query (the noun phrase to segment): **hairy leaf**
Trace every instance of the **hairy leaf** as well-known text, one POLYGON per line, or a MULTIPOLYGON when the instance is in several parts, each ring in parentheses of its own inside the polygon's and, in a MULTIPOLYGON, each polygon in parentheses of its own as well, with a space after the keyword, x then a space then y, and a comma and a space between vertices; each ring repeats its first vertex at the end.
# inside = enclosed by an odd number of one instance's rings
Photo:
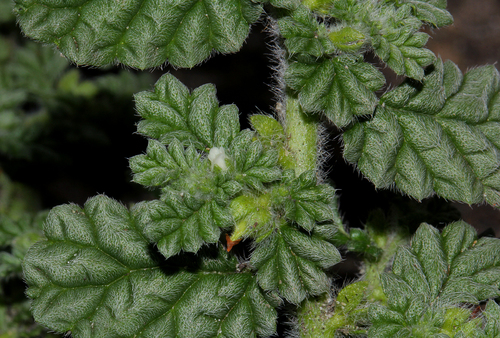
POLYGON ((423 48, 427 42, 429 36, 425 33, 421 33, 417 32, 422 24, 420 20, 412 15, 411 6, 404 5, 395 11, 391 8, 382 8, 386 11, 383 15, 388 18, 383 23, 383 28, 376 34, 372 34, 372 43, 376 53, 385 63, 399 75, 404 75, 421 81, 424 75, 424 71, 422 67, 428 66, 434 62, 436 58, 430 50, 423 48))
POLYGON ((168 149, 161 143, 155 140, 149 140, 146 154, 132 157, 129 162, 134 176, 134 182, 147 186, 165 186, 171 180, 177 178, 182 171, 190 171, 199 162, 199 154, 192 148, 188 148, 186 152, 178 140, 174 139, 169 145, 168 149))
POLYGON ((297 10, 293 11, 290 16, 286 16, 279 20, 278 22, 281 35, 285 38, 284 42, 287 49, 290 54, 307 54, 319 57, 323 56, 325 54, 330 54, 334 52, 335 48, 332 42, 328 37, 324 24, 319 24, 315 17, 312 14, 305 6, 300 6, 297 10))
POLYGON ((300 104, 305 112, 323 112, 334 123, 341 128, 354 120, 358 115, 372 115, 378 100, 374 92, 382 87, 385 82, 383 75, 374 67, 361 59, 345 55, 329 59, 303 59, 291 63, 285 75, 286 82, 293 90, 297 91, 300 104))
POLYGON ((183 251, 197 253, 204 244, 218 242, 220 235, 220 229, 233 225, 233 220, 227 208, 218 204, 214 199, 206 201, 197 199, 187 194, 178 194, 168 191, 162 195, 162 200, 157 200, 139 203, 134 210, 138 229, 151 241, 157 245, 159 251, 167 258, 175 255, 183 251))
POLYGON ((449 61, 444 64, 439 60, 423 81, 422 85, 408 81, 383 96, 373 119, 356 125, 344 134, 344 156, 348 161, 356 162, 361 172, 380 188, 386 188, 395 184, 403 192, 419 200, 430 196, 436 193, 444 198, 465 202, 469 204, 487 202, 493 205, 500 204, 500 147, 498 130, 500 126, 500 95, 499 74, 492 65, 473 69, 463 76, 456 66, 449 61))
POLYGON ((254 2, 265 3, 269 3, 273 6, 279 8, 284 8, 290 10, 294 10, 301 5, 301 0, 263 0, 261 1, 253 0, 254 2))
POLYGON ((437 27, 441 27, 453 24, 453 18, 451 14, 446 10, 447 4, 447 0, 392 0, 399 5, 404 4, 409 4, 412 8, 415 13, 415 16, 422 21, 429 23, 437 27))
POLYGON ((283 187, 287 193, 283 201, 285 213, 285 217, 296 223, 307 231, 312 231, 317 222, 322 222, 332 219, 333 209, 336 207, 334 203, 335 189, 329 185, 325 184, 317 184, 316 172, 313 170, 303 172, 298 178, 289 181, 285 179, 283 187))
POLYGON ((395 257, 391 273, 383 274, 381 278, 383 289, 387 297, 387 307, 377 305, 371 309, 373 325, 369 333, 375 337, 392 337, 420 328, 427 330, 427 334, 436 334, 445 325, 446 311, 464 303, 475 303, 500 296, 500 239, 490 238, 476 239, 475 229, 461 220, 448 225, 441 233, 430 225, 423 223, 416 232, 409 248, 400 248, 395 257))
MULTIPOLYGON (((361 32, 371 35, 370 42, 377 56, 399 75, 404 75, 419 80, 423 79, 424 73, 423 67, 433 64, 436 58, 430 50, 423 48, 429 37, 426 33, 418 32, 424 21, 433 20, 440 24, 449 23, 446 19, 436 12, 448 13, 441 7, 430 6, 435 9, 432 13, 439 16, 439 20, 428 11, 424 12, 430 3, 435 4, 436 1, 402 0, 377 1, 365 0, 336 0, 329 11, 332 16, 340 20, 339 27, 347 25, 357 29, 361 32)), ((437 0, 441 4, 442 0, 437 0)))
POLYGON ((257 269, 257 279, 260 286, 267 291, 278 291, 281 296, 293 304, 298 304, 308 296, 319 295, 329 290, 330 282, 323 270, 340 262, 341 258, 339 252, 333 245, 314 235, 308 236, 287 225, 283 225, 273 234, 258 244, 251 257, 251 265, 257 269))
POLYGON ((102 66, 119 62, 132 67, 142 69, 160 66, 167 61, 176 67, 192 67, 208 58, 213 50, 223 53, 232 53, 240 49, 249 32, 249 26, 259 18, 262 8, 249 0, 187 0, 183 1, 169 0, 158 2, 150 0, 137 0, 125 2, 91 0, 87 1, 72 1, 62 4, 52 1, 18 0, 15 7, 20 25, 26 35, 43 43, 53 43, 67 58, 79 65, 102 66))
POLYGON ((495 338, 500 336, 500 307, 495 301, 491 300, 488 303, 483 313, 485 316, 487 321, 484 330, 484 337, 491 338, 495 338))
POLYGON ((263 183, 272 182, 281 179, 281 170, 278 166, 278 153, 276 149, 272 147, 264 147, 258 139, 254 141, 255 133, 249 130, 244 130, 237 135, 231 143, 228 149, 228 155, 232 162, 234 173, 234 180, 260 191, 264 189, 263 183))
POLYGON ((192 145, 201 150, 214 147, 227 147, 240 130, 238 111, 235 105, 219 106, 216 96, 216 88, 211 84, 206 84, 190 92, 184 85, 171 74, 166 74, 157 81, 153 92, 142 92, 135 95, 137 109, 143 120, 138 123, 138 133, 157 139, 164 144, 169 144, 175 137, 186 145, 192 145))
POLYGON ((99 196, 89 200, 82 209, 74 205, 65 205, 54 208, 49 215, 45 228, 48 240, 37 243, 28 253, 24 262, 24 271, 29 288, 27 293, 33 300, 32 306, 35 319, 56 332, 70 332, 74 338, 96 337, 215 337, 268 336, 275 332, 276 312, 260 291, 253 276, 247 273, 234 273, 235 259, 227 259, 222 249, 215 259, 202 255, 186 264, 189 268, 171 267, 155 259, 148 240, 141 235, 131 214, 120 204, 104 196, 99 196))

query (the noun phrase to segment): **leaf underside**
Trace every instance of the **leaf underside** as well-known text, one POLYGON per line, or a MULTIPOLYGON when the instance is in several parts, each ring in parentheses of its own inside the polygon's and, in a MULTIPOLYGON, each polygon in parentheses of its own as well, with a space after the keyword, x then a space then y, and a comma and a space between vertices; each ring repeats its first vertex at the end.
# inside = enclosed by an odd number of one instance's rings
POLYGON ((149 241, 137 230, 133 214, 117 202, 104 196, 98 196, 89 200, 82 209, 74 205, 65 205, 54 208, 47 219, 45 231, 48 240, 39 242, 31 248, 24 261, 24 271, 29 288, 27 293, 33 300, 32 309, 36 321, 57 332, 70 332, 74 338, 87 337, 244 337, 269 336, 276 331, 276 312, 261 292, 253 276, 248 273, 233 273, 237 261, 219 249, 218 257, 197 257, 194 261, 199 261, 198 272, 193 272, 193 260, 187 261, 186 267, 175 267, 156 259, 149 241))
POLYGON ((383 96, 372 120, 357 124, 343 134, 344 148, 344 156, 348 161, 356 163, 361 172, 373 182, 377 188, 387 188, 394 185, 403 192, 419 200, 437 194, 442 197, 471 204, 487 202, 493 205, 500 204, 500 117, 500 78, 497 70, 492 66, 481 67, 471 70, 464 76, 452 62, 448 61, 443 64, 439 59, 426 76, 421 84, 409 80, 383 96))
POLYGON ((122 63, 135 68, 143 69, 160 66, 167 61, 177 67, 192 67, 208 58, 213 50, 223 53, 232 53, 240 49, 249 32, 250 25, 258 19, 262 11, 261 7, 249 0, 167 0, 159 2, 152 0, 130 0, 119 2, 111 0, 101 1, 97 0, 48 1, 18 0, 15 7, 20 25, 26 35, 43 43, 53 43, 69 59, 79 65, 104 66, 110 64, 122 63))

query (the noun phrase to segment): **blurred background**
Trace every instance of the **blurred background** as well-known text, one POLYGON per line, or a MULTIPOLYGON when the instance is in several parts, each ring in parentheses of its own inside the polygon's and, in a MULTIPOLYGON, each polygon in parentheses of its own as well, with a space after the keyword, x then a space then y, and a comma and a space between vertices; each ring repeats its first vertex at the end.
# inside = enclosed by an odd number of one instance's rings
MULTIPOLYGON (((88 198, 98 194, 105 194, 129 205, 141 200, 156 198, 154 193, 132 182, 127 158, 145 152, 147 141, 134 131, 138 119, 134 111, 133 94, 150 88, 163 73, 170 72, 192 89, 206 83, 215 83, 221 104, 235 103, 240 109, 242 127, 248 127, 248 116, 261 112, 271 113, 273 104, 272 40, 266 32, 265 22, 255 25, 242 50, 234 55, 218 55, 193 69, 176 70, 168 66, 150 71, 138 72, 119 67, 103 69, 79 68, 70 65, 51 48, 27 41, 21 35, 10 12, 11 0, 0 0, 0 249, 0 333, 0 337, 34 337, 41 332, 31 321, 20 283, 22 257, 31 243, 40 237, 40 223, 46 210, 63 203, 83 204, 88 198), (8 327, 14 321, 26 323, 23 329, 8 327)), ((341 212, 349 227, 362 227, 372 210, 379 208, 389 219, 393 216, 411 229, 424 220, 436 226, 442 226, 452 220, 461 218, 476 227, 479 233, 500 237, 500 211, 488 206, 469 206, 434 198, 418 203, 390 191, 378 191, 350 165, 343 160, 337 130, 330 126, 326 149, 331 155, 324 167, 330 181, 338 188, 341 212)), ((455 61, 463 72, 478 65, 495 64, 500 60, 500 0, 451 0, 447 5, 455 20, 455 25, 438 30, 426 29, 431 36, 427 47, 443 58, 455 61)), ((402 80, 383 69, 393 86, 402 80)), ((357 266, 345 267, 346 274, 355 272, 357 266)))

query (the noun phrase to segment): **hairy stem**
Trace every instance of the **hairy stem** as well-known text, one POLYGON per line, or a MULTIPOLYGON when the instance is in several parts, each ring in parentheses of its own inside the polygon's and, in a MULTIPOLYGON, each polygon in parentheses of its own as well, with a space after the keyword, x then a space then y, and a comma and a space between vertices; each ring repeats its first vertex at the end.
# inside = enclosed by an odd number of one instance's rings
POLYGON ((317 134, 318 122, 313 118, 305 114, 302 110, 297 99, 288 94, 286 97, 286 119, 285 123, 286 147, 294 161, 294 166, 297 176, 304 172, 304 171, 316 169, 317 155, 317 134))

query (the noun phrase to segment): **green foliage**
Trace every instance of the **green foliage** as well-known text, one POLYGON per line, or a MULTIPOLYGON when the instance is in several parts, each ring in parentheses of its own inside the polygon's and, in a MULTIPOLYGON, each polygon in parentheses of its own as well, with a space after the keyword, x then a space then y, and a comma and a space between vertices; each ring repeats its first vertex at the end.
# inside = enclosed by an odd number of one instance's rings
POLYGON ((42 238, 41 230, 41 226, 47 215, 47 212, 42 212, 33 217, 25 213, 19 220, 15 220, 6 215, 0 214, 0 247, 8 250, 0 252, 0 279, 4 278, 17 277, 22 276, 22 271, 21 264, 24 257, 30 247, 42 238))
POLYGON ((24 31, 29 32, 29 37, 44 43, 53 43, 69 59, 73 62, 84 65, 102 66, 119 62, 132 67, 142 69, 160 66, 167 61, 177 67, 192 67, 208 58, 213 50, 223 53, 237 52, 249 33, 249 25, 256 21, 260 15, 262 9, 248 0, 191 0, 180 3, 172 0, 160 4, 147 0, 134 1, 126 4, 114 2, 101 3, 97 1, 82 3, 78 1, 67 3, 62 7, 56 3, 46 3, 29 0, 16 1, 15 11, 19 19, 19 23, 24 31))
MULTIPOLYGON (((447 312, 464 303, 476 304, 481 301, 500 296, 500 240, 493 238, 477 238, 474 229, 463 221, 447 225, 440 234, 438 230, 425 223, 420 226, 413 239, 409 248, 401 247, 396 254, 391 273, 381 274, 382 287, 387 297, 387 306, 373 306, 369 312, 373 325, 368 334, 372 337, 392 337, 406 335, 421 337, 433 335, 444 337, 442 330, 446 328, 447 312)), ((467 330, 467 323, 463 320, 464 329, 467 330)), ((468 320, 470 312, 463 318, 468 320)), ((450 318, 460 318, 456 314, 450 318)))
POLYGON ((33 43, 19 44, 12 38, 0 37, 0 131, 0 153, 11 158, 25 159, 31 160, 49 156, 56 157, 53 143, 72 142, 79 138, 95 140, 100 136, 94 121, 103 115, 110 116, 106 105, 123 106, 124 101, 130 101, 130 95, 137 91, 146 87, 152 80, 148 74, 134 75, 128 72, 99 76, 91 80, 83 79, 80 70, 70 69, 67 61, 49 49, 33 43), (85 133, 85 127, 94 129, 92 133, 85 133), (56 137, 60 138, 56 141, 52 139, 56 137), (63 115, 67 119, 60 119, 63 115))
POLYGON ((450 13, 446 10, 447 0, 392 0, 398 7, 404 4, 408 4, 411 6, 414 13, 417 18, 424 22, 429 23, 437 27, 441 27, 449 25, 453 23, 453 19, 450 13))
POLYGON ((304 6, 300 6, 289 16, 285 16, 281 19, 278 22, 281 35, 285 38, 285 45, 289 53, 293 55, 298 53, 302 54, 306 54, 318 57, 335 52, 335 44, 328 38, 326 25, 322 24, 319 24, 311 12, 304 6))
POLYGON ((312 299, 303 303, 299 311, 300 324, 303 328, 301 331, 301 336, 307 338, 325 338, 332 337, 335 333, 346 332, 353 334, 358 334, 363 333, 363 329, 358 326, 363 317, 366 317, 366 307, 364 306, 366 289, 369 283, 365 281, 353 283, 341 289, 335 297, 329 295, 316 299, 312 299), (318 320, 324 324, 320 326, 317 325, 318 320))
POLYGON ((143 202, 136 205, 137 225, 145 237, 156 244, 160 252, 167 258, 175 255, 181 251, 197 253, 204 243, 217 243, 220 236, 220 228, 229 228, 232 224, 232 219, 228 210, 214 201, 204 201, 188 196, 182 196, 172 193, 167 193, 162 195, 162 200, 143 202))
MULTIPOLYGON (((146 153, 129 158, 134 182, 154 190, 147 202, 135 198, 130 208, 102 195, 89 199, 82 208, 72 203, 52 208, 40 231, 41 221, 46 216, 37 199, 20 189, 15 195, 8 179, 0 182, 8 188, 0 198, 0 282, 19 277, 21 261, 35 320, 50 330, 76 337, 265 337, 276 335, 280 308, 294 309, 301 337, 497 337, 500 333, 500 308, 493 299, 500 296, 500 239, 479 238, 471 226, 459 220, 441 231, 423 222, 407 245, 416 219, 432 214, 439 223, 449 219, 449 210, 422 203, 425 213, 394 199, 392 211, 371 213, 363 229, 349 228, 340 215, 336 191, 324 173, 326 127, 335 125, 344 145, 343 156, 378 188, 393 188, 419 201, 435 195, 458 202, 500 204, 500 93, 500 76, 493 66, 475 68, 463 75, 453 63, 441 61, 425 47, 429 36, 421 31, 424 26, 441 27, 454 22, 443 0, 237 0, 95 1, 15 0, 14 10, 25 35, 55 48, 74 64, 101 67, 120 63, 138 69, 161 67, 168 62, 175 67, 191 68, 215 54, 238 52, 249 33, 251 25, 263 16, 276 37, 277 83, 276 117, 258 114, 250 117, 252 129, 241 129, 237 105, 219 105, 214 84, 205 84, 191 91, 171 74, 162 75, 152 90, 136 93, 137 132, 149 139, 146 153), (361 255, 360 280, 334 292, 330 269, 342 260, 338 247, 361 255), (406 81, 380 96, 386 81, 382 72, 366 61, 368 51, 406 81), (489 301, 481 317, 478 304, 489 301), (25 203, 16 199, 26 194, 25 203)), ((126 115, 116 103, 142 89, 149 78, 123 72, 101 76, 70 68, 66 60, 34 44, 19 45, 16 39, 0 37, 0 152, 14 158, 32 159, 44 135, 63 133, 63 142, 85 135, 107 138, 79 123, 56 124, 68 117, 120 111, 114 122, 126 115)), ((14 336, 24 329, 27 302, 0 302, 0 335, 14 336), (19 321, 17 329, 4 323, 19 321)), ((12 24, 5 0, 0 0, 0 23, 12 24)), ((88 162, 102 165, 100 159, 89 157, 88 162)), ((38 326, 32 334, 46 334, 38 326)))
POLYGON ((343 134, 344 146, 344 156, 348 161, 356 162, 360 170, 378 187, 389 187, 395 183, 398 189, 419 200, 426 198, 435 193, 448 199, 461 201, 471 204, 485 202, 495 205, 499 203, 499 185, 497 181, 499 170, 497 158, 498 150, 498 129, 499 75, 494 67, 488 66, 473 69, 464 76, 453 63, 438 61, 425 77, 421 85, 409 80, 383 96, 372 120, 355 125, 343 134))
POLYGON ((219 108, 215 87, 210 84, 199 87, 191 93, 183 84, 170 74, 166 74, 156 83, 154 92, 142 92, 135 95, 135 99, 138 112, 143 119, 138 125, 138 133, 157 139, 164 144, 169 144, 175 137, 185 144, 191 144, 200 149, 215 147, 227 147, 239 131, 238 109, 233 105, 226 105, 219 108))
POLYGON ((289 226, 283 225, 267 239, 259 243, 252 255, 250 262, 257 270, 257 279, 260 286, 267 291, 278 291, 281 297, 294 304, 299 304, 308 296, 320 295, 328 290, 330 282, 323 270, 337 264, 341 259, 340 254, 334 246, 316 235, 308 236, 289 226))
POLYGON ((306 112, 317 112, 321 111, 334 123, 340 127, 344 126, 353 121, 356 116, 372 114, 378 101, 374 92, 382 87, 385 81, 382 75, 376 68, 359 58, 347 56, 339 56, 331 59, 319 59, 305 58, 291 63, 285 76, 288 86, 297 91, 300 104, 306 112))
POLYGON ((141 233, 135 215, 141 207, 129 211, 118 203, 104 196, 98 196, 88 201, 83 209, 73 205, 64 205, 51 210, 44 229, 48 240, 37 243, 26 256, 24 268, 29 285, 28 294, 33 300, 33 313, 37 321, 59 332, 70 332, 77 337, 111 336, 133 337, 150 337, 155 335, 183 337, 203 336, 207 337, 257 334, 262 337, 274 333, 276 312, 256 286, 255 277, 248 273, 234 274, 236 260, 221 252, 211 259, 201 257, 187 262, 187 267, 173 266, 167 261, 158 260, 151 249, 149 242, 141 233))
POLYGON ((332 215, 336 207, 334 202, 335 192, 331 186, 326 184, 317 184, 315 172, 311 170, 303 172, 298 178, 292 180, 293 174, 289 172, 284 175, 283 182, 286 186, 282 187, 289 193, 283 201, 283 206, 286 217, 296 223, 308 232, 312 231, 316 223, 332 220, 332 215))

